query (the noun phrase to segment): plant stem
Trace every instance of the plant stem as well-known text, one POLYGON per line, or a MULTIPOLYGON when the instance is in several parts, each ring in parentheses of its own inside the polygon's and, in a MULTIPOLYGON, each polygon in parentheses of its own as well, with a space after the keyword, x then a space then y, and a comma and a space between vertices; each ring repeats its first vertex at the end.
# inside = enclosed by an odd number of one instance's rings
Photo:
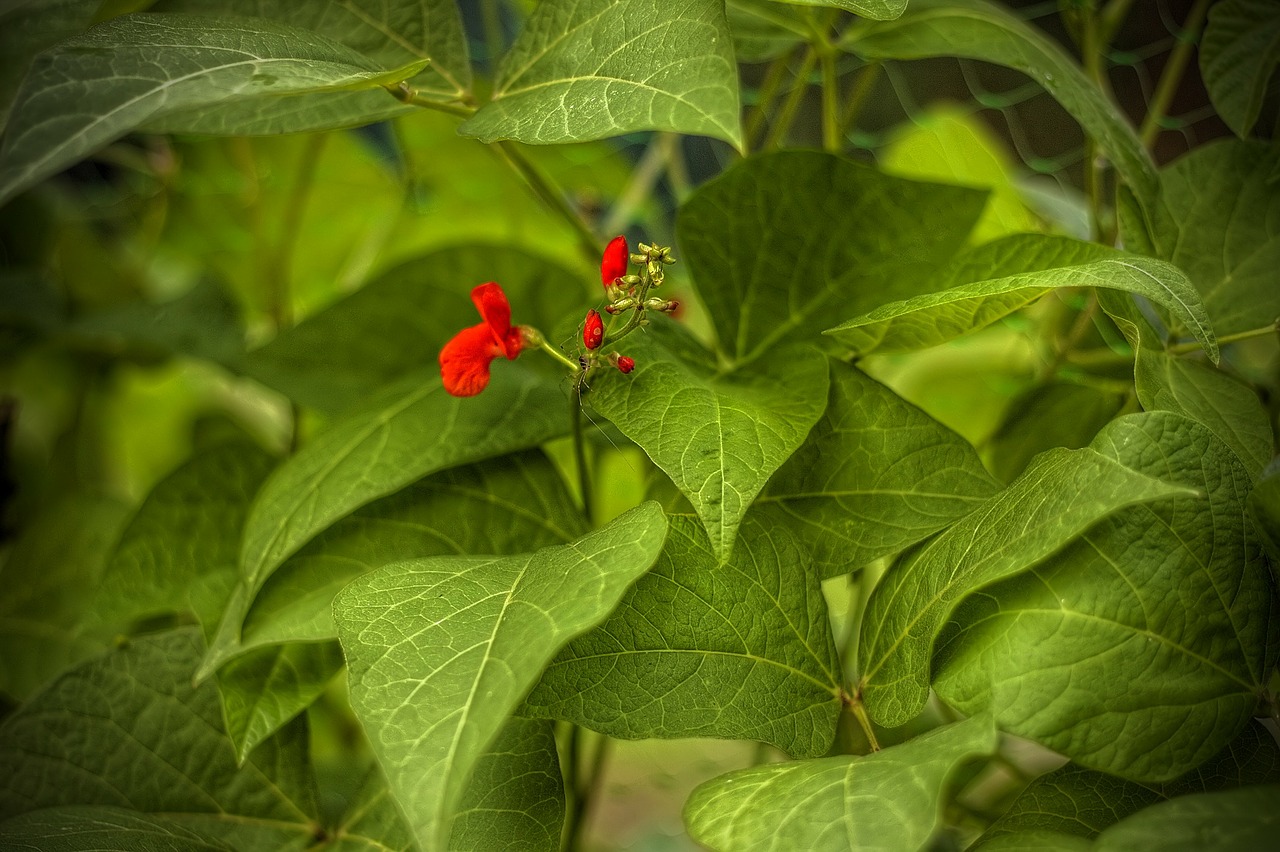
POLYGON ((581 849, 591 805, 597 793, 609 745, 609 737, 600 734, 589 770, 585 772, 579 764, 585 751, 584 740, 588 733, 587 729, 574 725, 572 732, 569 751, 569 771, 573 773, 568 786, 575 800, 567 829, 567 849, 572 850, 581 849))
POLYGON ((663 131, 658 136, 660 148, 663 152, 668 180, 677 203, 681 202, 691 192, 691 185, 686 164, 680 135, 672 132, 663 131))
MULTIPOLYGON (((1280 319, 1270 325, 1218 337, 1217 341, 1219 345, 1224 345, 1245 340, 1261 337, 1280 332, 1280 319)), ((1197 340, 1168 346, 1166 351, 1170 354, 1183 354, 1200 350, 1202 346, 1197 340)))
POLYGON ((600 248, 596 236, 579 215, 568 203, 561 192, 553 186, 532 161, 528 159, 516 144, 505 140, 493 143, 493 148, 521 175, 537 197, 574 229, 584 256, 590 263, 599 262, 600 248))
POLYGON ((610 211, 602 226, 603 233, 614 233, 624 230, 631 220, 634 212, 644 200, 650 196, 665 166, 665 155, 659 134, 654 134, 632 172, 630 179, 610 211))
POLYGON ((592 485, 586 461, 586 454, 582 408, 582 392, 585 374, 581 374, 573 384, 573 393, 570 398, 573 445, 581 495, 583 516, 589 528, 593 525, 593 505, 592 485))
POLYGON ((812 70, 817 58, 816 52, 810 47, 806 52, 800 68, 794 79, 794 85, 783 105, 776 120, 774 121, 762 146, 763 150, 776 147, 785 141, 808 87, 807 79, 812 70))
POLYGON ((407 81, 403 81, 394 86, 387 86, 387 91, 403 103, 445 113, 457 117, 468 118, 475 114, 475 109, 465 105, 443 102, 424 97, 415 89, 408 85, 407 81))
POLYGON ((812 17, 813 38, 812 45, 817 54, 821 70, 822 120, 823 142, 824 150, 833 153, 839 152, 842 142, 839 103, 839 82, 836 63, 838 52, 830 37, 830 31, 837 18, 838 11, 832 10, 825 15, 816 15, 812 17))
POLYGON ((1110 45, 1124 21, 1134 0, 1111 0, 1100 12, 1100 33, 1102 42, 1110 45))
POLYGON ((777 96, 793 56, 793 51, 789 50, 773 60, 767 69, 761 84, 757 101, 750 113, 745 126, 744 137, 749 151, 752 146, 752 142, 764 124, 768 109, 777 96))
POLYGON ((1160 133, 1160 125, 1171 103, 1196 43, 1210 4, 1210 0, 1198 0, 1189 12, 1182 32, 1178 36, 1178 43, 1172 51, 1164 67, 1150 106, 1140 131, 1140 139, 1145 148, 1151 148, 1160 133))
POLYGON ((863 67, 855 83, 842 118, 840 132, 842 137, 846 136, 852 129, 878 79, 882 64, 878 60, 869 63, 863 67))
POLYGON ((880 751, 880 746, 874 732, 872 724, 859 695, 856 695, 848 699, 847 704, 863 731, 873 752, 880 751))

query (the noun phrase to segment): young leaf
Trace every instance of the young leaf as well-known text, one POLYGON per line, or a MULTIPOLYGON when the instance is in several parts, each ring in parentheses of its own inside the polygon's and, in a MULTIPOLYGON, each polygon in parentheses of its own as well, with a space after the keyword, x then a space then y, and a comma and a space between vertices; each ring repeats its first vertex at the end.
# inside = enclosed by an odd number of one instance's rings
POLYGON ((799 450, 777 471, 753 506, 750 516, 791 530, 804 541, 822 578, 850 572, 877 558, 897 552, 921 540, 974 509, 998 490, 970 444, 855 367, 834 363, 828 409, 799 450))
POLYGON ((235 652, 245 611, 269 575, 311 538, 353 510, 434 472, 541 443, 566 431, 562 391, 519 364, 503 363, 495 370, 491 386, 480 397, 461 399, 445 394, 437 373, 413 375, 385 389, 364 406, 348 414, 276 469, 258 494, 246 524, 240 560, 241 577, 200 674, 205 677, 235 652))
MULTIPOLYGON (((859 354, 909 351, 934 346, 991 323, 1027 305, 1054 288, 1086 286, 1138 294, 1167 309, 1185 323, 1216 364, 1218 359, 1218 346, 1205 309, 1192 283, 1181 270, 1169 263, 1135 255, 1117 253, 1111 257, 1079 265, 1057 267, 949 286, 950 281, 941 282, 934 292, 885 305, 826 331, 859 354)), ((972 259, 962 259, 960 270, 971 270, 972 259)), ((1007 239, 1020 242, 1019 236, 1007 239)))
POLYGON ((479 554, 509 555, 571 541, 586 531, 580 514, 553 463, 540 450, 507 455, 476 465, 446 470, 364 507, 335 523, 291 558, 267 580, 243 618, 240 646, 242 650, 284 642, 313 642, 338 637, 332 616, 332 598, 354 579, 390 563, 423 556, 479 554))
POLYGON ((1006 812, 980 838, 976 848, 986 848, 985 843, 1008 835, 1011 840, 1028 831, 1050 831, 1090 838, 1129 815, 1160 801, 1183 795, 1280 781, 1280 748, 1270 733, 1257 722, 1252 722, 1238 737, 1211 760, 1186 775, 1165 784, 1141 784, 1071 764, 1035 779, 1018 797, 1006 812))
POLYGON ((918 714, 928 699, 933 641, 961 599, 995 580, 1022 572, 1070 543, 1100 519, 1125 506, 1191 492, 1190 488, 1174 485, 1133 470, 1091 448, 1076 450, 1055 449, 1039 455, 1014 484, 893 565, 873 591, 862 622, 858 656, 861 691, 872 718, 888 728, 904 724, 918 714))
POLYGON ((737 72, 722 0, 692 0, 674 5, 657 0, 580 0, 570 3, 542 3, 535 8, 516 42, 502 61, 491 102, 460 126, 459 132, 488 142, 506 138, 534 145, 593 140, 640 130, 666 130, 716 137, 742 148, 737 72))
POLYGON ((514 557, 435 557, 393 565, 355 581, 334 600, 334 615, 349 667, 352 704, 372 742, 373 749, 421 847, 444 848, 467 783, 482 753, 494 742, 505 720, 563 644, 598 624, 612 611, 627 588, 654 563, 666 533, 666 518, 654 503, 632 510, 573 543, 514 557))
MULTIPOLYGON (((1275 271, 1280 265, 1280 196, 1269 179, 1275 164, 1275 151, 1266 143, 1229 140, 1204 145, 1162 170, 1159 203, 1148 206, 1154 253, 1184 270, 1200 293, 1217 335, 1224 336, 1263 327, 1280 319, 1280 289, 1275 286, 1275 271)), ((1176 334, 1191 325, 1186 317, 1175 314, 1170 324, 1176 334)))
POLYGON ((626 377, 612 371, 596 380, 589 397, 591 404, 648 454, 691 502, 707 530, 713 549, 722 561, 731 553, 739 522, 772 473, 799 447, 825 408, 829 378, 826 358, 810 348, 797 346, 778 350, 771 357, 736 373, 721 373, 714 359, 684 332, 668 323, 650 327, 648 334, 628 337, 625 351, 636 360, 635 372, 626 377))
POLYGON ((818 579, 800 543, 782 528, 770 532, 749 521, 742 527, 737 548, 726 563, 717 558, 695 517, 673 516, 662 556, 601 626, 573 642, 552 662, 520 711, 524 715, 565 719, 619 738, 721 737, 767 742, 797 757, 821 756, 831 747, 840 706, 839 664, 818 579))
POLYGON ((1084 130, 1112 159, 1118 171, 1145 204, 1154 198, 1158 182, 1154 164, 1124 114, 1084 72, 1058 42, 1010 12, 984 0, 913 0, 907 12, 897 20, 852 27, 843 42, 845 47, 865 59, 917 59, 941 56, 955 56, 1001 64, 1025 73, 1044 88, 1081 124, 1084 130))
POLYGON ((1269 0, 1225 0, 1210 7, 1207 25, 1198 49, 1201 74, 1216 111, 1239 137, 1246 137, 1258 120, 1268 82, 1280 63, 1280 6, 1269 0))
POLYGON ((45 691, 9 716, 0 728, 0 820, 44 808, 74 805, 95 805, 129 809, 174 820, 200 837, 246 852, 302 847, 311 841, 317 820, 306 762, 306 731, 297 725, 260 746, 243 768, 237 768, 233 746, 224 734, 217 690, 212 684, 193 688, 190 675, 203 653, 198 631, 189 629, 142 638, 64 674, 45 691))
POLYGON ((1002 729, 1043 743, 1085 766, 1137 781, 1164 781, 1183 774, 1209 758, 1238 734, 1255 709, 1265 676, 1264 657, 1272 610, 1270 579, 1243 508, 1252 479, 1233 453, 1204 427, 1175 413, 1159 412, 1120 418, 1102 431, 1092 446, 1132 471, 1187 489, 1182 496, 1120 510, 1089 529, 1070 547, 1025 574, 976 594, 954 616, 950 635, 940 642, 935 687, 942 698, 966 713, 991 706, 1002 729))
POLYGON ((769 764, 729 773, 698 786, 685 804, 684 819, 691 836, 698 842, 716 850, 889 849, 922 849, 940 825, 947 778, 966 760, 994 751, 998 734, 988 715, 934 730, 906 742, 866 756, 847 756, 769 764))
POLYGON ((680 210, 676 233, 699 292, 713 321, 722 350, 738 361, 748 361, 784 341, 811 341, 837 317, 868 310, 888 300, 917 294, 919 285, 960 247, 982 211, 985 192, 889 177, 872 168, 841 157, 814 151, 789 151, 756 156, 741 162, 695 192, 680 210))
POLYGON ((110 20, 37 56, 14 102, 0 151, 0 203, 88 155, 140 125, 177 109, 196 109, 267 92, 278 95, 381 87, 415 75, 426 64, 423 59, 388 70, 342 45, 312 33, 261 19, 148 14, 135 14, 110 20))
POLYGON ((1142 810, 1103 832, 1097 839, 1093 848, 1098 852, 1163 852, 1194 839, 1196 848, 1230 850, 1263 850, 1272 847, 1280 827, 1280 812, 1274 805, 1280 798, 1280 783, 1182 797, 1142 810))
POLYGON ((487 281, 499 281, 518 312, 517 321, 548 330, 584 305, 580 290, 564 286, 578 275, 546 259, 512 247, 499 245, 464 245, 441 250, 406 261, 375 278, 355 292, 284 332, 246 357, 246 373, 306 405, 327 411, 340 411, 405 374, 434 363, 443 345, 461 328, 477 322, 475 308, 467 294, 471 286, 487 281))

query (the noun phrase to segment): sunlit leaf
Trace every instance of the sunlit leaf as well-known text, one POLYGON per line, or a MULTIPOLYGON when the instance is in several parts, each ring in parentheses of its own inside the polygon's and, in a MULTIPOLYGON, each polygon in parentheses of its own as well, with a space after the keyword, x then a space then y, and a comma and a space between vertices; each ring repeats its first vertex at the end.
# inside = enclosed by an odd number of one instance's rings
POLYGON ((895 727, 912 719, 924 707, 929 693, 930 661, 935 638, 960 601, 990 582, 1022 572, 1072 542, 1096 522, 1124 506, 1189 493, 1191 489, 1133 470, 1092 448, 1074 450, 1054 449, 1040 455, 1012 485, 892 566, 872 592, 861 627, 858 660, 861 688, 871 717, 885 726, 895 727))
POLYGON ((1037 740, 1085 766, 1137 781, 1167 781, 1197 766, 1236 737, 1254 711, 1265 677, 1265 650, 1273 606, 1269 576, 1243 507, 1252 479, 1233 453, 1204 427, 1175 413, 1159 412, 1119 418, 1102 431, 1092 446, 1133 471, 1190 490, 1181 496, 1121 509, 1086 531, 1066 549, 1026 573, 974 595, 953 614, 954 626, 940 643, 935 688, 946 701, 967 713, 991 706, 1002 729, 1037 740))
POLYGON ((720 562, 695 517, 673 516, 662 556, 601 626, 573 642, 554 660, 521 710, 522 714, 565 719, 619 738, 719 737, 767 742, 795 756, 811 757, 826 754, 834 738, 841 685, 839 664, 818 579, 800 542, 783 529, 768 531, 749 521, 742 527, 737 548, 727 562, 720 562))
POLYGON ((136 14, 106 22, 37 56, 13 104, 0 152, 0 203, 139 126, 177 109, 195 109, 267 92, 279 95, 372 88, 394 83, 418 72, 425 64, 424 59, 389 70, 336 42, 305 31, 260 19, 148 14, 136 14))
POLYGON ((1268 83, 1280 62, 1280 6, 1268 0, 1224 0, 1211 6, 1208 15, 1208 22, 1198 48, 1199 63, 1204 82, 1217 113, 1238 136, 1246 137, 1258 120, 1268 83))
POLYGON ((487 141, 512 139, 534 145, 598 139, 639 130, 666 130, 717 137, 741 148, 737 72, 722 0, 691 0, 675 5, 655 0, 580 0, 570 3, 541 3, 531 13, 519 38, 501 61, 492 101, 460 126, 460 132, 487 141))
POLYGON ((899 17, 907 6, 908 0, 775 0, 783 3, 800 6, 825 7, 840 9, 857 14, 865 18, 876 20, 891 20, 899 17))
POLYGON ((822 578, 846 573, 917 542, 978 507, 998 489, 970 444, 856 368, 833 363, 830 401, 825 414, 800 448, 774 475, 752 508, 751 516, 792 529, 805 543, 822 578))
POLYGON ((1280 798, 1280 783, 1182 797, 1144 809, 1105 831, 1097 838, 1094 848, 1098 852, 1162 852, 1192 840, 1196 848, 1229 850, 1266 849, 1273 845, 1280 827, 1280 812, 1274 805, 1280 798))
POLYGON ((515 557, 435 557, 393 565, 355 581, 336 598, 333 611, 349 666, 352 704, 372 742, 373 749, 421 847, 444 848, 467 783, 482 753, 494 742, 504 721, 562 645, 604 620, 630 585, 654 563, 666 533, 666 519, 655 504, 644 504, 573 543, 515 557))
POLYGON ((946 780, 964 761, 993 751, 998 738, 990 717, 983 716, 938 729, 867 756, 847 756, 769 764, 730 773, 698 786, 685 804, 684 819, 692 838, 713 850, 874 849, 922 849, 940 825, 946 780))

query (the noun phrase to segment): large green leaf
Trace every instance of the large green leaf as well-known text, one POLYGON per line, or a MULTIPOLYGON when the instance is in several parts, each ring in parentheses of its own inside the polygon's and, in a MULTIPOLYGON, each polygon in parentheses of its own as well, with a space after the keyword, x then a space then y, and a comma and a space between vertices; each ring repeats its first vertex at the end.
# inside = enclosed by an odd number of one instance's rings
POLYGON ((1223 850, 1266 850, 1273 846, 1280 827, 1280 811, 1275 807, 1280 798, 1280 783, 1176 798, 1143 810, 1103 832, 1097 839, 1093 848, 1099 852, 1161 852, 1191 843, 1198 849, 1223 850))
POLYGON ((768 742, 793 755, 807 757, 824 755, 831 746, 840 709, 841 671, 819 582, 803 547, 784 529, 768 531, 750 521, 742 526, 738 546, 727 563, 719 561, 695 517, 672 516, 666 545, 656 565, 629 591, 611 617, 598 628, 570 644, 549 666, 520 713, 564 719, 622 738, 720 737, 768 742))
POLYGON ((1056 288, 1085 286, 1127 292, 1145 297, 1180 318, 1216 363, 1219 351, 1207 312, 1190 280, 1180 269, 1164 261, 1106 250, 1110 256, 1088 262, 1040 268, 1001 277, 982 276, 984 267, 998 269, 1010 263, 1011 252, 1035 251, 1037 260, 1061 252, 1069 256, 1085 251, 1072 248, 1072 240, 1041 235, 1017 235, 987 244, 958 259, 956 265, 923 295, 887 304, 827 331, 858 353, 910 351, 937 345, 998 320, 1056 288))
POLYGON ((306 729, 297 725, 262 745, 243 767, 237 767, 233 746, 223 733, 221 706, 213 684, 192 688, 190 676, 202 652, 198 631, 190 629, 139 639, 70 671, 0 725, 0 819, 44 808, 72 805, 99 805, 160 815, 194 833, 239 850, 302 849, 311 842, 316 823, 312 785, 306 769, 306 729))
POLYGON ((888 727, 904 724, 922 710, 929 695, 930 663, 934 640, 960 601, 983 586, 1025 570, 1069 544, 1096 522, 1124 506, 1190 493, 1191 488, 1170 484, 1130 468, 1092 448, 1076 450, 1054 449, 1039 455, 1015 483, 893 565, 872 592, 861 627, 858 660, 861 689, 872 718, 888 727))
POLYGON ((647 334, 628 337, 623 349, 637 361, 634 373, 625 376, 612 370, 595 380, 589 398, 592 405, 642 448, 688 498, 707 529, 712 547, 723 561, 731 552, 739 522, 773 472, 800 446, 825 409, 829 379, 826 358, 810 348, 797 346, 775 352, 776 356, 735 373, 722 373, 712 357, 681 329, 665 322, 650 327, 647 334))
POLYGON ((691 0, 675 5, 656 0, 581 0, 538 4, 520 36, 501 62, 492 101, 460 126, 460 132, 487 141, 511 139, 535 145, 597 139, 640 130, 666 130, 717 137, 741 148, 737 70, 722 0, 691 0))
POLYGON ((127 525, 101 579, 90 615, 92 622, 122 632, 134 621, 168 613, 193 612, 211 633, 237 578, 238 540, 252 498, 276 460, 251 442, 235 439, 194 456, 155 487, 127 525))
POLYGON ((60 41, 81 32, 93 23, 102 0, 39 0, 32 2, 10 2, 0 12, 0 56, 4 56, 4 62, 0 64, 0 127, 4 126, 12 102, 31 59, 39 53, 60 41))
POLYGON ((355 581, 334 600, 334 614, 349 667, 352 703, 371 740, 374 751, 421 847, 443 849, 469 779, 482 752, 494 742, 503 723, 563 644, 598 624, 612 611, 627 588, 654 563, 666 534, 666 520, 657 505, 649 502, 573 543, 515 557, 435 557, 393 565, 355 581))
POLYGON ((777 471, 757 500, 749 516, 792 529, 805 543, 822 578, 845 573, 918 542, 974 509, 998 490, 970 444, 856 368, 832 363, 833 379, 827 411, 798 451, 777 471))
POLYGON ((528 451, 442 472, 362 508, 335 523, 286 562, 265 583, 242 620, 241 649, 286 642, 323 640, 337 637, 332 615, 332 598, 352 580, 386 564, 424 556, 476 554, 508 555, 570 541, 585 532, 580 511, 572 501, 554 464, 541 451, 528 451))
POLYGON ((1107 423, 1118 413, 1125 402, 1125 395, 1103 390, 1093 386, 1063 382, 1048 382, 1031 388, 1014 397, 996 432, 992 434, 987 446, 993 472, 1004 482, 1013 481, 1038 453, 1054 447, 1078 448, 1086 446, 1107 423))
POLYGON ((907 5, 907 0, 775 0, 790 5, 804 6, 827 7, 840 9, 857 14, 865 18, 876 20, 890 20, 895 19, 902 15, 907 5))
POLYGON ((1252 479, 1233 453, 1204 427, 1175 413, 1158 412, 1121 418, 1102 431, 1093 447, 1130 469, 1188 489, 1183 496, 1121 510, 1097 524, 1065 550, 1026 573, 971 597, 954 615, 955 626, 940 644, 935 687, 942 698, 967 713, 991 706, 1002 729, 1040 741, 1084 766, 1140 781, 1167 781, 1202 763, 1234 738, 1254 711, 1265 680, 1265 649, 1272 612, 1271 582, 1243 505, 1252 479))
POLYGON ((1269 0, 1224 0, 1210 7, 1207 25, 1198 49, 1200 68, 1204 82, 1217 113, 1239 137, 1246 137, 1257 122, 1268 83, 1280 62, 1280 6, 1269 0))
POLYGON ((966 760, 994 751, 998 735, 988 715, 928 732, 906 742, 866 756, 846 756, 763 765, 730 773, 696 787, 685 805, 684 816, 690 835, 698 842, 718 852, 734 850, 922 849, 940 825, 947 779, 966 760))
POLYGON ((1230 375, 1194 360, 1176 357, 1140 346, 1136 353, 1135 382, 1138 398, 1145 410, 1167 410, 1182 414, 1203 424, 1232 450, 1253 476, 1257 475, 1273 455, 1273 437, 1268 415, 1254 391, 1230 375))
POLYGON ((417 73, 425 64, 424 59, 388 70, 335 41, 305 31, 261 19, 139 14, 110 20, 37 56, 15 100, 0 150, 0 203, 95 151, 142 124, 179 109, 198 109, 267 92, 278 95, 371 88, 389 85, 417 73))
POLYGON ((1273 460, 1249 495, 1248 506, 1252 522, 1262 544, 1269 556, 1273 567, 1273 577, 1280 588, 1280 463, 1273 460))
POLYGON ((812 340, 836 318, 867 311, 891 299, 908 296, 959 248, 981 214, 985 192, 889 177, 868 166, 833 155, 811 151, 790 151, 757 156, 743 161, 697 191, 681 209, 677 225, 678 239, 701 297, 712 318, 722 349, 739 361, 754 358, 775 344, 790 340, 812 340))
POLYGON ((1256 722, 1246 727, 1242 734, 1211 760, 1184 776, 1166 784, 1141 784, 1070 764, 1036 779, 1023 791, 1004 814, 983 834, 980 845, 1004 836, 1015 836, 1028 831, 1050 831, 1090 838, 1129 815, 1157 802, 1182 795, 1280 781, 1280 748, 1268 730, 1256 722))
POLYGON ((129 507, 113 497, 73 492, 62 496, 29 521, 27 527, 8 548, 0 568, 0 692, 22 700, 66 666, 99 649, 102 643, 82 628, 90 616, 94 590, 108 560, 117 535, 127 519, 129 507))
POLYGON ((535 326, 548 333, 575 309, 583 306, 582 290, 571 286, 575 273, 543 258, 515 248, 497 245, 468 245, 446 249, 410 260, 378 276, 358 291, 305 320, 247 356, 247 374, 305 404, 329 411, 343 409, 380 387, 412 371, 434 363, 441 348, 460 329, 479 321, 467 292, 484 281, 500 281, 513 307, 513 322, 535 326))
POLYGON ((178 822, 160 816, 119 808, 100 806, 62 806, 27 812, 0 824, 0 847, 31 852, 103 852, 107 850, 127 850, 131 852, 234 852, 231 847, 187 829, 178 822))
POLYGON ((1154 164, 1121 109, 1084 73, 1077 61, 1068 54, 1058 42, 1008 11, 984 0, 913 0, 906 13, 894 21, 870 23, 849 29, 843 45, 865 59, 917 59, 941 56, 956 56, 1004 65, 1027 74, 1050 94, 1081 124, 1084 130, 1109 155, 1122 175, 1143 202, 1153 199, 1158 181, 1154 164))
MULTIPOLYGON (((1230 140, 1199 147, 1162 171, 1160 200, 1149 208, 1151 237, 1155 254, 1183 269, 1199 291, 1217 335, 1224 336, 1265 326, 1280 318, 1280 289, 1275 286, 1275 271, 1280 265, 1280 195, 1269 179, 1275 163, 1275 152, 1267 143, 1230 140)), ((1174 317, 1173 331, 1178 332, 1189 325, 1185 316, 1174 317)), ((1132 227, 1123 234, 1128 240, 1132 227)))

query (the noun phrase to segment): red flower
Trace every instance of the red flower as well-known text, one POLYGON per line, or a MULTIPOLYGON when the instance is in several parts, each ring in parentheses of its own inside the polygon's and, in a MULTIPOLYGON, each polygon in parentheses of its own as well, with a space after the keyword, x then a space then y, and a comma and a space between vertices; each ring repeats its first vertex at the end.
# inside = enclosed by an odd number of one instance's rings
POLYGON ((626 356, 621 356, 614 353, 610 355, 609 361, 620 371, 625 374, 632 372, 635 366, 635 362, 633 358, 626 356))
POLYGON ((509 301, 499 284, 488 282, 474 288, 471 293, 472 300, 484 321, 460 331, 441 350, 439 360, 444 387, 449 394, 460 397, 474 396, 484 390, 490 379, 490 363, 501 354, 513 361, 522 350, 524 342, 520 327, 511 325, 509 301))
POLYGON ((612 239, 605 249, 601 266, 601 273, 602 285, 607 287, 613 284, 617 279, 626 275, 629 262, 629 249, 625 237, 620 235, 612 239))
POLYGON ((604 331, 602 319, 597 311, 590 309, 587 314, 583 330, 583 340, 585 347, 589 350, 593 350, 599 347, 603 341, 604 331))

